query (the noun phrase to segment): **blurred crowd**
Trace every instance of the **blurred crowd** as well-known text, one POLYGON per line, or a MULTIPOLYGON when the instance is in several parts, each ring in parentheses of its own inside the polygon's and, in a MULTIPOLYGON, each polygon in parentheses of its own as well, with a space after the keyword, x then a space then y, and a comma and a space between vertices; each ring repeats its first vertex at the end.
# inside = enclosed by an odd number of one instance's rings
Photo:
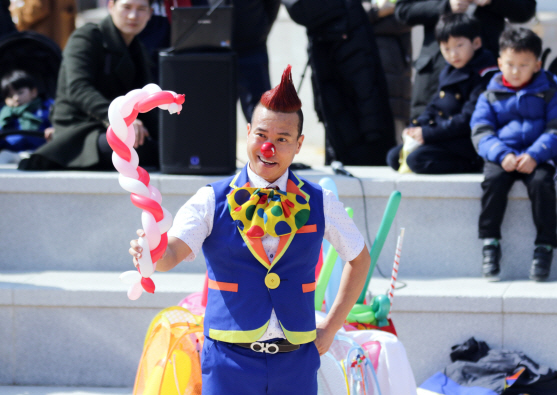
MULTIPOLYGON (((234 6, 231 50, 236 51, 238 63, 237 92, 247 122, 262 93, 270 89, 267 39, 282 2, 293 21, 307 28, 308 46, 308 62, 311 68, 315 112, 325 127, 326 165, 336 160, 348 165, 400 167, 403 149, 397 145, 405 135, 421 142, 415 131, 426 115, 426 109, 439 90, 441 72, 447 64, 435 34, 435 28, 441 16, 447 14, 466 14, 479 22, 483 49, 498 57, 498 40, 507 23, 525 23, 536 14, 536 0, 375 0, 371 1, 325 0, 225 0, 217 3, 234 6), (416 61, 412 62, 411 30, 415 26, 423 26, 424 32, 422 47, 416 61)), ((110 14, 100 23, 75 29, 76 0, 1 0, 0 17, 0 70, 2 86, 4 117, 0 126, 4 132, 0 142, 0 161, 20 162, 20 170, 60 169, 111 170, 111 150, 106 140, 107 108, 113 98, 158 79, 157 58, 159 50, 170 47, 171 7, 182 7, 216 5, 217 0, 113 0, 106 3, 110 14), (4 42, 37 38, 32 32, 50 40, 63 52, 57 72, 37 73, 41 61, 8 62, 4 42), (13 99, 20 86, 37 93, 33 100, 13 99), (16 122, 19 116, 44 118, 41 122, 16 122), (22 81, 14 80, 13 72, 22 77, 22 81), (17 135, 14 130, 29 132, 17 135), (45 84, 56 89, 45 89, 45 84)), ((158 167, 158 121, 148 113, 135 122, 136 144, 145 166, 158 167)), ((405 161, 403 168, 418 172, 441 173, 481 171, 483 162, 469 143, 464 149, 449 150, 449 155, 464 158, 466 163, 453 166, 443 164, 433 171, 411 161, 409 169, 405 161)), ((424 133, 423 138, 425 156, 437 162, 445 155, 430 147, 448 134, 424 133)), ((469 126, 452 127, 446 129, 457 130, 459 139, 470 134, 469 126)), ((469 114, 460 119, 462 125, 467 125, 472 112, 468 106, 466 110, 469 114)), ((461 146, 459 140, 453 146, 461 146)))

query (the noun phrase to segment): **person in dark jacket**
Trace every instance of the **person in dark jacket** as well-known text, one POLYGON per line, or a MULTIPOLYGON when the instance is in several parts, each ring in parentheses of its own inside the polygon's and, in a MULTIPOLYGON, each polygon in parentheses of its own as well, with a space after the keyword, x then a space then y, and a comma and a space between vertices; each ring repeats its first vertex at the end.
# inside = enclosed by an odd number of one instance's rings
POLYGON ((387 151, 396 144, 393 119, 389 103, 387 86, 372 26, 361 2, 348 0, 283 0, 292 19, 307 28, 309 61, 312 69, 312 83, 314 94, 314 105, 319 118, 325 126, 326 148, 325 164, 329 164, 334 160, 342 162, 346 165, 367 166, 383 166, 387 151))
POLYGON ((502 73, 496 74, 490 82, 486 91, 479 99, 471 120, 474 143, 479 153, 485 160, 482 205, 479 221, 479 237, 484 240, 482 273, 486 277, 498 276, 499 272, 501 227, 508 197, 508 193, 515 181, 519 179, 526 185, 532 205, 533 217, 537 233, 530 278, 539 282, 548 278, 553 255, 553 248, 557 247, 557 232, 556 193, 554 180, 555 166, 553 162, 557 156, 557 77, 542 70, 540 57, 542 49, 541 39, 530 30, 522 28, 504 30, 500 40, 501 53, 498 60, 502 73))
MULTIPOLYGON (((491 76, 497 69, 495 59, 491 53, 482 47, 479 22, 465 14, 447 14, 442 16, 437 26, 436 33, 443 56, 447 63, 439 78, 437 94, 430 102, 423 113, 403 132, 418 142, 420 146, 406 157, 407 166, 415 173, 432 174, 467 173, 480 172, 483 164, 473 147, 470 137, 471 132, 469 122, 480 94, 484 91, 491 76)), ((386 162, 397 171, 400 165, 399 161, 402 144, 389 151, 386 162)))
POLYGON ((396 136, 399 141, 403 129, 407 126, 410 115, 410 105, 412 90, 412 54, 411 27, 402 24, 394 17, 395 3, 388 0, 382 0, 382 2, 362 2, 373 26, 375 37, 387 83, 390 105, 395 124, 396 136))
POLYGON ((398 0, 396 4, 395 15, 399 21, 410 26, 423 25, 424 29, 424 37, 421 51, 415 63, 416 74, 412 94, 411 115, 412 119, 420 115, 436 92, 436 88, 439 75, 445 64, 435 37, 435 27, 440 15, 448 12, 459 13, 471 13, 481 24, 481 35, 483 47, 492 52, 494 56, 498 57, 498 38, 505 26, 505 19, 515 23, 525 23, 535 15, 536 7, 536 0, 398 0))
MULTIPOLYGON (((109 125, 108 116, 108 108, 112 100, 134 89, 141 88, 151 81, 149 69, 149 56, 143 46, 136 37, 145 26, 151 15, 152 11, 148 0, 112 0, 108 2, 109 15, 98 24, 87 24, 75 31, 70 38, 63 54, 63 59, 58 78, 57 90, 52 118, 55 131, 52 140, 38 149, 29 159, 20 162, 19 169, 26 170, 67 169, 114 169, 111 161, 112 151, 106 140, 106 130, 109 125)), ((142 120, 135 120, 136 141, 134 146, 137 150, 141 166, 158 166, 158 150, 156 142, 156 114, 152 113, 141 114, 142 120)))

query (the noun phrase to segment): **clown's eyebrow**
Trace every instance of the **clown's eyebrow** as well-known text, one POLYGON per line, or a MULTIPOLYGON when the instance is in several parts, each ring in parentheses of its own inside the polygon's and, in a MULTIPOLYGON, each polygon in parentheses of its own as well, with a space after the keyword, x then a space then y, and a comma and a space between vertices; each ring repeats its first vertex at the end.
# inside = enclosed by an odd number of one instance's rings
MULTIPOLYGON (((286 136, 292 136, 292 133, 285 131, 284 132, 280 132, 276 133, 279 135, 286 136)), ((267 132, 269 131, 259 126, 258 126, 254 129, 257 131, 267 132)))

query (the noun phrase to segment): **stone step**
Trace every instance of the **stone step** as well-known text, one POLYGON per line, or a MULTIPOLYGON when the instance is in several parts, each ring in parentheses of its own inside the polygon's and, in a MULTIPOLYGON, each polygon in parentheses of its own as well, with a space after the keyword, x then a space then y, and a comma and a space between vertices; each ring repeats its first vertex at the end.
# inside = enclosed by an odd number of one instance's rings
POLYGON ((133 388, 112 388, 90 387, 50 387, 28 386, 0 386, 0 394, 5 395, 131 395, 133 392, 133 388))
MULTIPOLYGON (((131 204, 128 194, 118 185, 118 174, 109 172, 22 172, 5 166, 0 168, 0 198, 5 209, 0 217, 1 240, 0 270, 46 270, 121 271, 131 267, 130 258, 127 252, 130 239, 135 238, 135 230, 141 226, 140 211, 131 204)), ((401 175, 389 168, 381 167, 347 167, 360 180, 364 189, 365 199, 358 179, 332 175, 330 167, 317 167, 311 170, 299 171, 299 175, 315 182, 330 176, 336 183, 342 203, 354 209, 356 224, 364 235, 369 228, 369 239, 374 240, 389 196, 395 190, 402 192, 402 200, 392 228, 379 259, 378 267, 386 275, 390 274, 399 228, 406 228, 400 271, 404 276, 451 277, 477 277, 481 275, 481 241, 477 239, 477 225, 480 206, 482 175, 453 175, 447 176, 401 175)), ((531 206, 524 186, 517 182, 511 191, 507 212, 502 229, 502 279, 527 279, 534 246, 535 231, 531 216, 531 206)), ((154 173, 150 182, 162 192, 163 200, 162 205, 174 214, 185 201, 201 187, 224 176, 207 176, 167 175, 154 173)), ((201 253, 194 262, 177 266, 176 272, 201 273, 205 271, 204 259, 201 253)), ((557 279, 555 270, 550 279, 557 279)))
POLYGON ((130 301, 126 294, 127 286, 119 281, 119 272, 84 272, 45 271, 41 272, 1 272, 0 277, 0 332, 0 348, 3 356, 0 360, 0 384, 59 386, 124 387, 133 387, 137 366, 142 352, 145 335, 150 322, 161 309, 177 304, 185 295, 202 290, 204 279, 203 274, 170 274, 156 273, 152 277, 157 288, 154 295, 145 294, 135 301, 130 301))
MULTIPOLYGON (((63 271, 25 272, 5 272, 0 272, 0 323, 0 348, 3 352, 0 361, 0 385, 115 387, 132 387, 148 324, 161 309, 177 304, 186 295, 202 290, 203 274, 157 273, 153 276, 157 289, 154 295, 143 295, 137 302, 126 299, 126 287, 118 279, 119 272, 71 272, 63 271)), ((552 283, 537 283, 526 281, 489 282, 479 278, 410 278, 401 276, 395 292, 392 318, 413 369, 418 384, 448 364, 450 347, 463 342, 472 336, 486 341, 491 348, 523 351, 540 364, 557 368, 557 341, 552 331, 557 323, 557 290, 552 283)), ((375 295, 385 293, 390 285, 387 279, 373 278, 369 287, 375 295)))

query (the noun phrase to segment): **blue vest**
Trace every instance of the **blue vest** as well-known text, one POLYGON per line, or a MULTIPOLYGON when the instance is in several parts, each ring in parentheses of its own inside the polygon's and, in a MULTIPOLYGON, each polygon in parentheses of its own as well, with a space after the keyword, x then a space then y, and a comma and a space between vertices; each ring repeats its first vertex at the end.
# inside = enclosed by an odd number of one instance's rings
POLYGON ((266 332, 273 307, 286 337, 291 343, 300 344, 311 342, 316 338, 316 328, 314 307, 315 269, 318 260, 325 227, 322 190, 319 186, 300 179, 289 170, 287 192, 294 192, 307 199, 310 205, 310 215, 307 223, 294 234, 281 236, 276 256, 269 263, 260 238, 249 238, 241 233, 229 212, 227 196, 234 188, 250 186, 245 166, 240 173, 228 179, 211 184, 214 190, 216 202, 212 232, 205 240, 202 248, 207 264, 209 283, 207 308, 204 321, 205 335, 217 340, 228 342, 255 342, 266 332))

